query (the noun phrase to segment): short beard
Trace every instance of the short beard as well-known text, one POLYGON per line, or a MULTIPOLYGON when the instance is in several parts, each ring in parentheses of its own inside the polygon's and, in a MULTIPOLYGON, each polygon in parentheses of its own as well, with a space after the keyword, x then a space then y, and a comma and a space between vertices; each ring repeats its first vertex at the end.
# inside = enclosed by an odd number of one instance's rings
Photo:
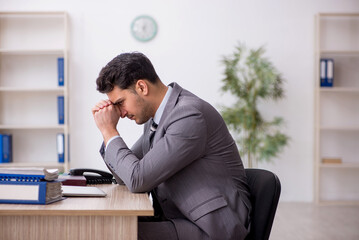
POLYGON ((136 93, 135 94, 137 95, 136 100, 136 105, 141 109, 140 116, 135 116, 138 117, 139 117, 136 122, 136 123, 140 125, 146 123, 152 116, 154 111, 153 106, 152 106, 142 98, 136 93))

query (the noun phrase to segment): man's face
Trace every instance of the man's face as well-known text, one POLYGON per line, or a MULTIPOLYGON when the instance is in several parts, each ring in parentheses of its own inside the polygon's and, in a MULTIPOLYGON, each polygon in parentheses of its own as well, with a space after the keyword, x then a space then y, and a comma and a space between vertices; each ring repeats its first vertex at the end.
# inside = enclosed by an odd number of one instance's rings
POLYGON ((138 94, 136 92, 134 89, 120 89, 119 87, 115 86, 113 90, 107 94, 110 101, 120 109, 121 113, 121 118, 127 117, 132 120, 135 120, 137 124, 142 124, 148 121, 152 116, 152 109, 151 105, 138 94))

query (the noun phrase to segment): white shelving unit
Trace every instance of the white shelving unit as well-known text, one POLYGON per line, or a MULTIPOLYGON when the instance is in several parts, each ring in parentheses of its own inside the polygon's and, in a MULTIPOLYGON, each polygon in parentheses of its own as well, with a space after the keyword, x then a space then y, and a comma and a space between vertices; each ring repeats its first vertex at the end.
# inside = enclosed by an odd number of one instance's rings
POLYGON ((321 13, 316 16, 316 30, 315 67, 316 71, 315 78, 315 137, 316 141, 315 150, 315 160, 314 164, 315 174, 315 199, 318 204, 359 204, 359 92, 359 13, 321 13), (320 87, 320 58, 330 58, 334 60, 334 76, 333 87, 320 87), (323 163, 323 158, 338 158, 342 160, 342 163, 323 163))
POLYGON ((30 166, 52 168, 58 168, 62 171, 67 171, 69 167, 68 140, 69 139, 68 102, 69 93, 68 86, 68 41, 67 14, 63 12, 0 12, 0 133, 13 135, 13 163, 0 164, 0 167, 26 167, 30 166), (64 163, 58 163, 57 145, 56 138, 57 133, 64 133, 65 139, 65 150, 64 163), (65 119, 65 124, 58 124, 58 107, 57 96, 64 96, 65 103, 64 107, 65 119), (58 86, 58 71, 57 60, 60 56, 64 58, 64 86, 58 86))

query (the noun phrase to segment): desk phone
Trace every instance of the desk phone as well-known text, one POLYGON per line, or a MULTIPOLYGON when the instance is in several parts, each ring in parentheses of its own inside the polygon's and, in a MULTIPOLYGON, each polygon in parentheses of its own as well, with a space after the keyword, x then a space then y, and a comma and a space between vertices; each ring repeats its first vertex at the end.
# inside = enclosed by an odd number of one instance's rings
POLYGON ((116 181, 111 173, 100 170, 95 169, 81 168, 77 168, 75 169, 71 169, 69 173, 69 175, 76 176, 84 176, 86 179, 86 183, 89 184, 109 184, 116 183, 116 181))

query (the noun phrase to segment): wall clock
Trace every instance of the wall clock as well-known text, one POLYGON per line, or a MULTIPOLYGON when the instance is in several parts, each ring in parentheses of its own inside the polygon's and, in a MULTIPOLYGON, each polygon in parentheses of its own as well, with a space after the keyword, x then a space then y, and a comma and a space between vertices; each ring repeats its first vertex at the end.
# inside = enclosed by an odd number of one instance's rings
POLYGON ((138 40, 144 42, 150 41, 152 39, 156 36, 157 32, 157 24, 155 20, 151 17, 146 15, 142 15, 137 17, 132 21, 131 26, 131 32, 134 37, 138 40))

